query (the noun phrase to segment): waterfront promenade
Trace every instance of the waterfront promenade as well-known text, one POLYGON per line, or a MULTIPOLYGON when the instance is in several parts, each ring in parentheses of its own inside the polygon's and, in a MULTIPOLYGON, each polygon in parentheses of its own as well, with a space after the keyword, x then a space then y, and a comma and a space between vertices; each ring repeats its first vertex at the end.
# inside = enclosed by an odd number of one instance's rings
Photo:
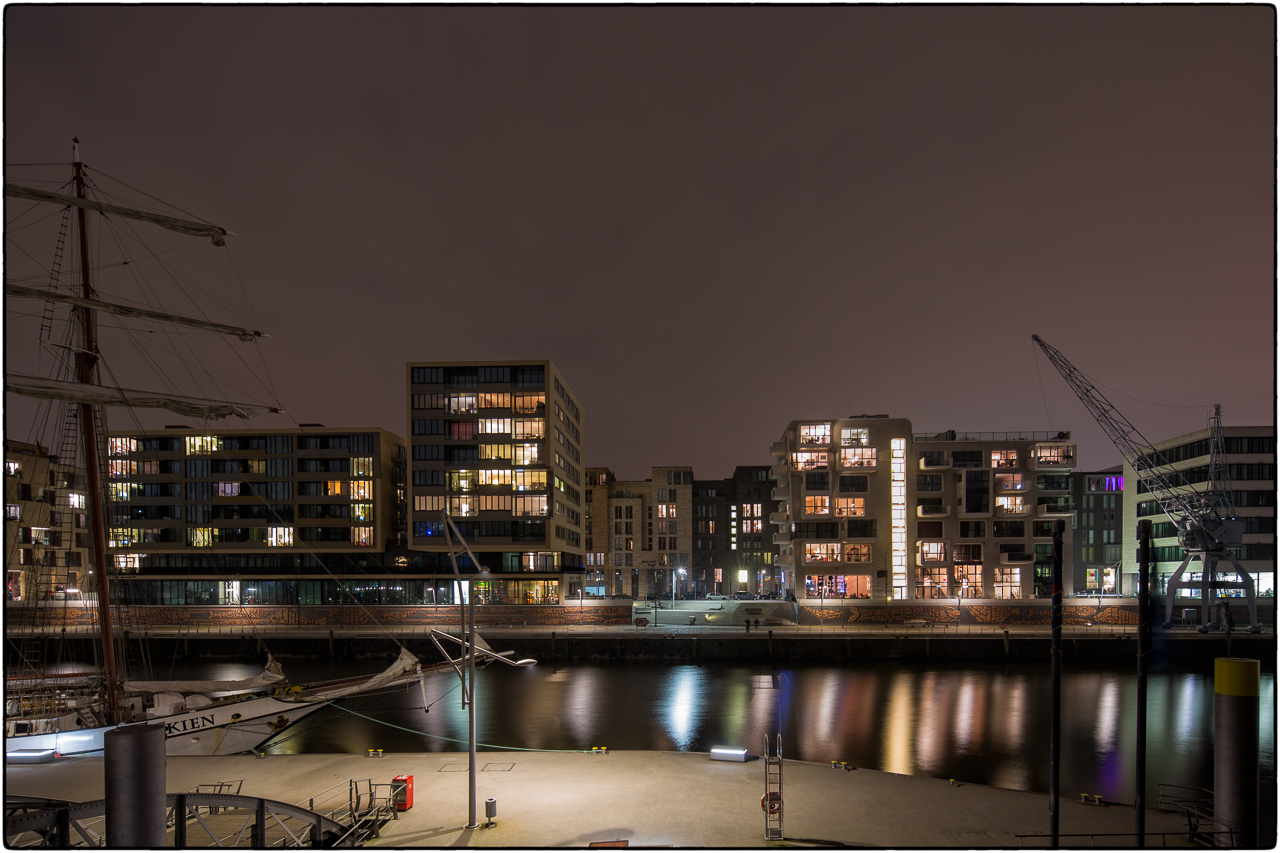
MULTIPOLYGON (((764 763, 759 758, 744 763, 713 761, 704 753, 630 751, 607 754, 493 751, 478 753, 477 815, 481 828, 467 831, 467 753, 405 753, 373 758, 357 755, 293 755, 202 757, 172 757, 167 760, 167 791, 179 793, 203 784, 244 779, 242 794, 305 804, 309 797, 354 778, 385 782, 398 775, 414 775, 414 807, 387 824, 370 846, 392 847, 584 848, 593 842, 626 841, 632 847, 760 848, 834 846, 885 848, 1007 848, 1046 845, 1047 839, 1017 837, 1049 833, 1049 797, 1045 795, 867 770, 834 770, 827 764, 784 761, 784 842, 765 842, 760 797, 764 790, 764 763), (497 800, 495 826, 484 828, 485 799, 497 800)), ((103 797, 102 759, 78 758, 42 765, 7 766, 6 790, 12 794, 90 801, 103 797)), ((1078 792, 1062 792, 1059 829, 1063 847, 1132 847, 1134 838, 1108 834, 1133 832, 1136 817, 1132 806, 1081 804, 1078 792)), ((1147 841, 1147 846, 1191 847, 1182 817, 1148 808, 1146 831, 1170 833, 1147 841)))

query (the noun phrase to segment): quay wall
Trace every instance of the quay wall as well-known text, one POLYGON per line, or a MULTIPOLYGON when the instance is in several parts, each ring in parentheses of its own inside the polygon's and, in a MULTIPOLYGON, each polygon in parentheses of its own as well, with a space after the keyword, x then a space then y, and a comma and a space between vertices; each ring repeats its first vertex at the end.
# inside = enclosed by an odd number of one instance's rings
MULTIPOLYGON (((738 627, 748 618, 757 627, 791 625, 833 627, 924 623, 932 625, 983 626, 1015 629, 1050 626, 1051 601, 1025 600, 908 601, 871 603, 864 601, 713 601, 639 602, 550 605, 486 605, 475 608, 479 628, 605 626, 669 624, 738 627)), ((116 626, 133 631, 164 627, 209 628, 315 629, 376 627, 401 628, 441 628, 458 624, 458 606, 374 605, 184 605, 127 605, 114 608, 116 626)), ((93 607, 51 602, 35 606, 26 602, 9 602, 4 610, 6 626, 35 627, 44 632, 93 626, 96 612, 93 607)), ((1063 625, 1135 627, 1139 621, 1135 599, 1069 598, 1063 604, 1063 625)), ((1270 628, 1275 625, 1275 598, 1265 598, 1256 603, 1259 623, 1270 628)), ((1238 631, 1248 627, 1247 607, 1237 598, 1230 609, 1238 631)), ((1192 622, 1200 616, 1194 600, 1176 605, 1174 621, 1182 624, 1184 611, 1193 609, 1192 622)), ((1165 616, 1163 602, 1152 601, 1153 620, 1159 625, 1165 616)))

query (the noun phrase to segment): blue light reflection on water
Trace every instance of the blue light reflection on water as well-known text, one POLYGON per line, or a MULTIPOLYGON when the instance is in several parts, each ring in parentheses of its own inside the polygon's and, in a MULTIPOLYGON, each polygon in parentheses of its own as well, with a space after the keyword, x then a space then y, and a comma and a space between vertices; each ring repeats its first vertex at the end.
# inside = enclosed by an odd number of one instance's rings
MULTIPOLYGON (((1048 790, 1049 671, 1042 665, 945 666, 906 662, 835 666, 800 666, 774 671, 763 665, 545 664, 521 670, 494 667, 481 671, 477 686, 478 738, 482 743, 540 749, 612 748, 705 751, 715 744, 744 746, 756 754, 781 720, 785 756, 818 762, 841 759, 856 766, 1035 791, 1048 790), (759 687, 754 676, 776 674, 781 690, 759 687)), ((1135 748, 1136 677, 1131 670, 1083 669, 1064 666, 1062 698, 1062 791, 1096 793, 1111 801, 1132 802, 1135 748)), ((268 752, 361 752, 370 747, 396 752, 464 750, 467 726, 452 673, 430 676, 427 693, 433 709, 424 715, 418 689, 343 703, 381 722, 430 733, 431 738, 393 729, 335 710, 320 712, 288 732, 268 752)), ((1153 799, 1157 782, 1212 788, 1213 682, 1211 673, 1152 673, 1148 690, 1148 797, 1153 799)), ((1275 777, 1275 675, 1263 673, 1260 702, 1263 774, 1275 777)), ((326 663, 324 673, 309 673, 288 662, 285 670, 296 679, 352 674, 326 663)), ((378 664, 366 661, 358 671, 376 671, 378 664)))

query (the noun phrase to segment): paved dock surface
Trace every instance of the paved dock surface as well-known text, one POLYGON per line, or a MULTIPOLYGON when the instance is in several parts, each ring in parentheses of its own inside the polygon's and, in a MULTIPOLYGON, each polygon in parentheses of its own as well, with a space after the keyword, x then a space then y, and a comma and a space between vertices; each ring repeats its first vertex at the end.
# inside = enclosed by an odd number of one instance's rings
MULTIPOLYGON (((712 761, 706 753, 630 751, 605 755, 502 751, 477 754, 477 816, 483 827, 469 831, 467 753, 405 753, 376 758, 349 754, 200 757, 172 757, 167 760, 167 791, 181 792, 202 784, 244 779, 242 794, 298 803, 353 778, 387 782, 396 775, 414 776, 414 805, 385 827, 371 845, 394 848, 465 847, 531 848, 586 847, 593 842, 626 841, 633 847, 757 848, 775 846, 839 846, 885 848, 1003 848, 1046 845, 1046 839, 1019 840, 1016 835, 1049 831, 1049 799, 1044 795, 868 770, 833 770, 830 766, 788 760, 784 764, 784 842, 764 842, 764 818, 759 804, 764 788, 764 762, 755 758, 744 763, 712 761), (496 799, 498 813, 493 828, 483 828, 485 799, 496 799)), ((103 798, 102 758, 72 758, 45 765, 6 766, 6 792, 84 802, 103 798)), ((1074 833, 1131 833, 1136 820, 1132 806, 1081 805, 1077 791, 1059 801, 1062 847, 1131 847, 1133 838, 1069 838, 1074 833)), ((1146 846, 1190 847, 1182 817, 1148 809, 1146 831, 1175 833, 1146 846)))

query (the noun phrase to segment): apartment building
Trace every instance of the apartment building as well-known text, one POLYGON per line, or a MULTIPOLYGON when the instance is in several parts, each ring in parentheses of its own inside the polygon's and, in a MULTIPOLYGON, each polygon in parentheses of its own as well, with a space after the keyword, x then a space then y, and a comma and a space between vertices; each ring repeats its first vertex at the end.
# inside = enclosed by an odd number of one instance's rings
MULTIPOLYGON (((1252 576, 1258 595, 1275 595, 1275 429, 1271 426, 1222 426, 1222 433, 1235 517, 1243 523, 1243 545, 1235 552, 1242 568, 1252 576)), ((1177 541, 1175 527, 1126 461, 1123 470, 1123 582, 1126 595, 1137 589, 1137 520, 1148 517, 1153 523, 1153 559, 1156 563, 1151 592, 1163 595, 1168 581, 1185 556, 1177 541)), ((1209 432, 1208 428, 1152 444, 1153 449, 1170 465, 1165 470, 1181 491, 1202 491, 1208 483, 1210 456, 1209 432)), ((1237 580, 1237 573, 1229 563, 1219 563, 1218 572, 1222 580, 1237 580)), ((1189 565, 1187 578, 1199 576, 1199 562, 1189 565)), ((1183 596, 1198 597, 1198 590, 1183 590, 1183 596)))
POLYGON ((1072 540, 1073 587, 1077 595, 1131 595, 1135 590, 1123 589, 1121 568, 1122 562, 1123 466, 1118 465, 1101 471, 1077 472, 1072 475, 1072 499, 1076 510, 1072 540))
POLYGON ((6 600, 29 600, 62 590, 86 587, 95 568, 91 563, 91 543, 89 538, 84 469, 65 465, 39 445, 6 440, 4 492, 6 510, 5 533, 6 600))
POLYGON ((105 512, 109 553, 121 577, 118 600, 135 604, 313 604, 344 602, 350 594, 367 603, 397 603, 402 599, 405 453, 403 439, 379 427, 331 427, 306 423, 295 429, 208 430, 179 425, 159 431, 112 431, 107 436, 105 512))
POLYGON ((479 603, 558 604, 584 595, 584 514, 582 461, 585 445, 585 414, 566 381, 549 359, 512 361, 412 362, 406 364, 406 405, 411 446, 411 471, 408 548, 414 553, 410 565, 443 580, 453 578, 449 544, 445 535, 445 513, 452 519, 480 565, 463 558, 459 570, 484 575, 475 581, 479 603))
POLYGON ((738 592, 763 593, 778 592, 776 549, 766 522, 771 484, 768 466, 739 466, 730 479, 699 480, 690 466, 652 467, 652 476, 644 480, 618 480, 609 468, 588 468, 588 584, 593 594, 607 595, 701 597, 709 593, 734 594, 738 592))
MULTIPOLYGON (((1053 521, 1072 518, 1070 473, 1077 461, 1070 433, 913 433, 910 420, 879 415, 862 415, 838 420, 794 420, 769 450, 778 461, 771 471, 777 483, 771 495, 777 509, 768 517, 777 528, 781 583, 798 598, 919 599, 1011 599, 1050 596, 1053 521)), ((1065 525, 1064 562, 1070 558, 1070 524, 1065 525)), ((1071 570, 1064 567, 1064 585, 1070 582, 1071 570)))

